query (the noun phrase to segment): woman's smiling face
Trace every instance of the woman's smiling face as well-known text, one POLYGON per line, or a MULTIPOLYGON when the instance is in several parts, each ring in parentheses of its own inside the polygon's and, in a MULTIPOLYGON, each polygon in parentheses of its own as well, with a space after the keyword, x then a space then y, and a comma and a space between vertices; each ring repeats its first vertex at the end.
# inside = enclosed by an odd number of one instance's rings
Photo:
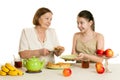
POLYGON ((77 23, 78 27, 81 32, 85 32, 89 29, 91 28, 91 21, 88 21, 88 19, 81 17, 77 17, 77 23))

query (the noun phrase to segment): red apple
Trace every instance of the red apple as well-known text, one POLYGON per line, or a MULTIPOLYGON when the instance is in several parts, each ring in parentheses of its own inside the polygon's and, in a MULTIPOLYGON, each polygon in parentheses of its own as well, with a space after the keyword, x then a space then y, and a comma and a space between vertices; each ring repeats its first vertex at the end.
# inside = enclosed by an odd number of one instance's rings
POLYGON ((97 62, 95 65, 96 69, 98 67, 103 67, 103 64, 101 62, 97 62))
POLYGON ((114 53, 112 50, 113 49, 106 49, 104 52, 105 56, 109 58, 112 57, 113 57, 114 53))
POLYGON ((104 67, 96 67, 96 70, 98 74, 100 74, 104 73, 105 69, 104 67))
POLYGON ((99 48, 96 52, 97 55, 99 56, 103 56, 104 54, 104 50, 100 49, 99 48))
POLYGON ((63 75, 66 77, 70 76, 72 73, 71 69, 69 68, 65 68, 63 71, 63 75))
POLYGON ((97 62, 95 65, 97 73, 101 74, 104 73, 105 70, 102 63, 101 62, 97 62))

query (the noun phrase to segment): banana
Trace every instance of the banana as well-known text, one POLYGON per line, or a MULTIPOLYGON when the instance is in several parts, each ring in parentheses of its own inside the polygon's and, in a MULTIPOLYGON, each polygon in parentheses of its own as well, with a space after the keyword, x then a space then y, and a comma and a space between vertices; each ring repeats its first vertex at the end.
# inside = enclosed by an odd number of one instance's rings
POLYGON ((18 74, 18 73, 15 69, 14 71, 10 71, 9 70, 8 75, 13 76, 17 76, 18 74))
POLYGON ((15 69, 16 68, 9 63, 6 63, 5 65, 10 71, 14 71, 15 69))
POLYGON ((7 73, 1 70, 0 71, 0 75, 2 76, 6 76, 7 74, 7 73))
POLYGON ((7 73, 9 70, 9 69, 4 66, 6 65, 2 65, 1 68, 1 70, 7 73))
POLYGON ((18 72, 18 75, 23 75, 24 74, 23 71, 22 71, 18 69, 14 70, 18 72))
POLYGON ((1 66, 0 75, 4 76, 8 75, 13 76, 20 76, 24 74, 22 70, 18 69, 10 64, 11 63, 6 63, 6 64, 1 66))

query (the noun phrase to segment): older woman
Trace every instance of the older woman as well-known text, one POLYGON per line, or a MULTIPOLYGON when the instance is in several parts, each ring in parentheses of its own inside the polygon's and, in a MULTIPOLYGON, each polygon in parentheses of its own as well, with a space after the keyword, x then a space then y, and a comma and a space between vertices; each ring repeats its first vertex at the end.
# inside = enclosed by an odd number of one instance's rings
POLYGON ((36 25, 32 28, 27 28, 23 29, 20 40, 19 49, 19 53, 20 57, 24 59, 27 58, 32 58, 30 57, 35 56, 41 59, 45 59, 46 63, 49 61, 52 62, 54 62, 54 53, 57 56, 62 55, 60 54, 64 51, 64 47, 60 46, 57 38, 55 30, 53 28, 49 28, 49 27, 51 24, 52 17, 53 13, 47 8, 41 7, 43 8, 39 8, 36 12, 33 19, 33 24, 36 25), (55 51, 53 50, 56 49, 55 51), (54 52, 51 52, 52 51, 54 52))

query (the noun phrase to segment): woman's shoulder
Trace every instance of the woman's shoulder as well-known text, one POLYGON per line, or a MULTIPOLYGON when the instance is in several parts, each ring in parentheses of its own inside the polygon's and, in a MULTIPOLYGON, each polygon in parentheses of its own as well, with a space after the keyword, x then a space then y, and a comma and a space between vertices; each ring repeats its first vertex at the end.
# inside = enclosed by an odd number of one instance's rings
POLYGON ((34 32, 35 32, 35 31, 34 27, 30 28, 23 28, 22 32, 26 34, 30 34, 34 32))
POLYGON ((96 32, 95 33, 95 34, 97 38, 104 37, 103 34, 96 32))
POLYGON ((81 34, 81 32, 78 32, 74 33, 74 36, 77 36, 81 34))
POLYGON ((34 30, 34 27, 30 28, 26 27, 28 28, 23 28, 23 30, 28 31, 34 30))
POLYGON ((80 37, 81 33, 82 32, 77 32, 75 33, 74 34, 74 39, 76 39, 80 37))

